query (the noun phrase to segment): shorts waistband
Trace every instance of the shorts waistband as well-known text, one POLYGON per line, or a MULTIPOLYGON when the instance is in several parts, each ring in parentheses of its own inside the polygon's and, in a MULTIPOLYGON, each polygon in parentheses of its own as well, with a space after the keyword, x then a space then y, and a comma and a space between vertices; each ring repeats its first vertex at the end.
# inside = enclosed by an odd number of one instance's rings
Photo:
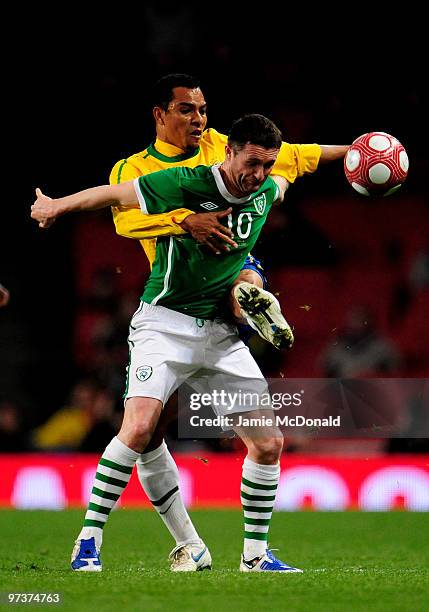
POLYGON ((203 319, 198 317, 190 316, 185 314, 165 307, 160 305, 153 305, 146 302, 142 302, 143 306, 140 312, 149 313, 154 316, 158 316, 164 320, 168 317, 169 322, 185 325, 197 325, 197 327, 201 328, 215 324, 222 324, 226 322, 222 319, 218 318, 214 319, 203 319))

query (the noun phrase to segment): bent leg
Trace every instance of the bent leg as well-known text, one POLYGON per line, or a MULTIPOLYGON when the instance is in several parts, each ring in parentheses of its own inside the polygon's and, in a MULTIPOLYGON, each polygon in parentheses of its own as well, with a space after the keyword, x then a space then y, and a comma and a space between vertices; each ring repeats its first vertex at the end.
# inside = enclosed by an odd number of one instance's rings
POLYGON ((243 324, 247 324, 247 320, 243 317, 241 312, 241 308, 235 296, 234 291, 235 287, 242 282, 247 282, 257 286, 257 287, 262 288, 264 287, 264 282, 263 278, 259 273, 254 270, 250 269, 242 269, 238 276, 235 280, 231 288, 229 295, 229 305, 234 317, 239 323, 243 324))
POLYGON ((180 546, 201 541, 187 511, 181 494, 179 472, 175 462, 167 447, 163 438, 168 427, 177 417, 178 409, 177 392, 169 400, 163 410, 152 437, 144 452, 139 457, 137 461, 137 472, 140 483, 150 501, 176 542, 176 546, 180 546))

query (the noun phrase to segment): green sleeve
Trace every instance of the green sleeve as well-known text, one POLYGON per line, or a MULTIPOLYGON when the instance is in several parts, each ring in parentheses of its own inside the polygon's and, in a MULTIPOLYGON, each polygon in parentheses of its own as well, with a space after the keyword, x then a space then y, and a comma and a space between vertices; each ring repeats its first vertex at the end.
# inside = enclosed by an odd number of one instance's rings
POLYGON ((183 193, 181 186, 179 168, 171 168, 163 170, 145 175, 135 179, 134 183, 141 210, 145 214, 154 214, 168 212, 182 207, 184 203, 183 193))

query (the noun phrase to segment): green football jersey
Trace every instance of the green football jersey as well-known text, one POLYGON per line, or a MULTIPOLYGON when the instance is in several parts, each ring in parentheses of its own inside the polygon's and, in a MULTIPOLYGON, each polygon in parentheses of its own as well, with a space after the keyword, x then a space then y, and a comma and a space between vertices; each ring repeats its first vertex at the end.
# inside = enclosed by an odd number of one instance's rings
POLYGON ((161 237, 157 239, 156 254, 151 273, 141 298, 145 302, 166 307, 199 319, 213 319, 222 315, 230 286, 240 272, 247 256, 256 242, 273 202, 278 198, 279 190, 272 178, 268 177, 258 191, 245 198, 235 198, 226 190, 218 165, 192 168, 176 167, 149 174, 135 179, 135 187, 143 214, 154 214, 184 208, 198 212, 216 212, 232 207, 234 211, 223 221, 232 231, 238 247, 216 255, 187 235, 181 236, 161 237))

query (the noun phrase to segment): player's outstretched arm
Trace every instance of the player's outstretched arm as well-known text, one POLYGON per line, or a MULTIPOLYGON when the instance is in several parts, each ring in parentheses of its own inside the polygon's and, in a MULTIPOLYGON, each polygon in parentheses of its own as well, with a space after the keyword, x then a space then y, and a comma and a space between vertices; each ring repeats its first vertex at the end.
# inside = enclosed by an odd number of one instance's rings
POLYGON ((115 185, 106 185, 90 188, 62 198, 53 199, 43 194, 39 188, 36 188, 36 194, 37 198, 31 208, 31 217, 39 222, 39 227, 44 228, 50 227, 58 217, 71 212, 78 212, 95 210, 109 206, 134 206, 137 199, 133 182, 131 181, 115 185))
MULTIPOLYGON (((179 224, 184 218, 193 212, 184 208, 173 211, 167 211, 163 213, 150 215, 142 215, 137 201, 135 207, 112 206, 112 211, 116 232, 121 236, 134 239, 143 240, 161 236, 182 235, 185 233, 179 224)), ((116 163, 111 172, 109 180, 110 184, 112 185, 134 180, 142 175, 142 171, 130 160, 121 160, 116 163)))
POLYGON ((349 145, 321 145, 321 149, 320 162, 324 163, 344 158, 349 148, 349 145))
POLYGON ((119 235, 140 240, 162 236, 173 236, 191 234, 195 240, 208 246, 214 251, 223 250, 228 250, 227 243, 233 247, 237 245, 232 239, 232 232, 226 227, 220 223, 220 219, 227 216, 231 211, 220 213, 196 213, 184 208, 160 214, 151 214, 143 215, 140 210, 129 208, 127 213, 122 211, 114 217, 116 230, 119 235))

